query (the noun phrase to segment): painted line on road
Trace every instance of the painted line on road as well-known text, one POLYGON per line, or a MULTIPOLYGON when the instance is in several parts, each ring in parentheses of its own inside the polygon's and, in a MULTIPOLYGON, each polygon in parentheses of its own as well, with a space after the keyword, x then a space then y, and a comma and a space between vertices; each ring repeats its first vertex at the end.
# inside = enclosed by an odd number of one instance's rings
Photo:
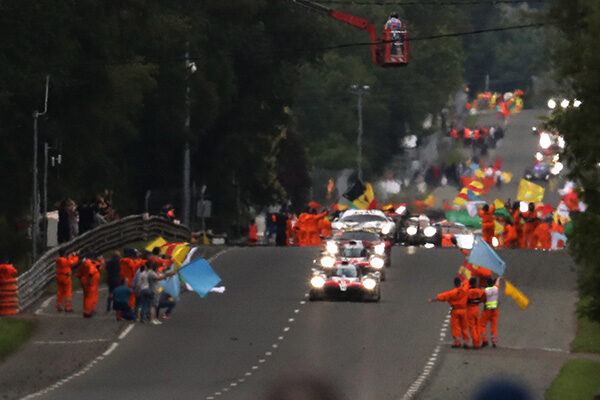
POLYGON ((125 338, 133 329, 135 325, 132 323, 118 336, 119 340, 121 340, 125 338))
POLYGON ((37 341, 32 342, 37 345, 56 345, 79 344, 85 344, 94 343, 107 342, 111 340, 112 339, 101 338, 97 338, 99 339, 91 339, 69 340, 59 340, 37 341))
POLYGON ((109 355, 117 348, 118 344, 117 342, 113 342, 110 346, 103 354, 105 357, 109 355))
POLYGON ((438 360, 438 356, 441 351, 447 329, 450 319, 450 315, 448 314, 445 319, 440 330, 440 336, 437 344, 428 360, 425 365, 421 373, 413 383, 409 387, 407 391, 401 398, 403 400, 411 400, 422 388, 424 384, 433 370, 438 360))

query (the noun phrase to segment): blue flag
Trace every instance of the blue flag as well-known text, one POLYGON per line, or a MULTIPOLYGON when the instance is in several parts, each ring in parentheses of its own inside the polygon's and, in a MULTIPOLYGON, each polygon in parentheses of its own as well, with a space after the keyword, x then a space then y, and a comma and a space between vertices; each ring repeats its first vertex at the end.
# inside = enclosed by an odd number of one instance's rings
POLYGON ((176 274, 173 276, 165 279, 159 282, 161 288, 162 287, 163 291, 168 294, 172 297, 177 301, 179 300, 180 290, 180 281, 179 276, 176 274))
POLYGON ((471 190, 469 190, 471 189, 467 190, 467 194, 469 201, 481 201, 482 199, 471 190))
POLYGON ((469 256, 468 262, 491 270, 500 276, 504 274, 506 264, 496 253, 481 237, 477 237, 469 256))
POLYGON ((179 269, 179 273, 181 276, 192 288, 196 292, 202 297, 206 296, 208 292, 220 282, 221 278, 217 275, 204 258, 200 258, 192 262, 183 266, 179 269))

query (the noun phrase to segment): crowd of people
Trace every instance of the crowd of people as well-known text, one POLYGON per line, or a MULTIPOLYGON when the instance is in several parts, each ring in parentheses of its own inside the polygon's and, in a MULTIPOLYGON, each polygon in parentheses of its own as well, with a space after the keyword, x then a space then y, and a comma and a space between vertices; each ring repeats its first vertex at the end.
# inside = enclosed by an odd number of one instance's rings
POLYGON ((97 226, 119 219, 119 216, 113 207, 112 196, 113 192, 107 189, 105 191, 97 195, 93 198, 86 198, 81 200, 78 204, 71 199, 65 199, 61 201, 58 210, 58 216, 57 239, 59 244, 67 242, 76 237, 92 229, 97 226))
POLYGON ((72 312, 72 276, 79 278, 83 291, 83 318, 92 318, 97 312, 100 277, 101 271, 105 270, 108 289, 106 305, 106 312, 115 311, 116 319, 134 321, 156 325, 163 324, 159 319, 161 309, 167 309, 162 315, 163 320, 170 318, 177 301, 160 287, 159 282, 176 274, 175 268, 169 269, 172 263, 170 257, 160 256, 160 248, 156 247, 152 252, 140 252, 135 249, 123 249, 123 257, 119 251, 115 251, 107 262, 102 255, 88 254, 80 256, 78 251, 67 255, 63 249, 59 249, 59 256, 56 261, 56 274, 57 288, 56 307, 57 311, 72 312))
MULTIPOLYGON (((271 237, 275 237, 275 244, 279 246, 321 246, 323 238, 331 237, 332 233, 331 221, 332 217, 326 209, 319 213, 317 209, 321 206, 313 207, 309 206, 305 212, 298 215, 291 213, 273 213, 268 216, 266 222, 265 238, 268 243, 271 237)), ((248 227, 248 245, 255 245, 259 243, 258 227, 254 219, 248 227)))
MULTIPOLYGON (((494 279, 492 271, 482 267, 474 268, 470 266, 471 275, 469 279, 459 274, 454 280, 454 288, 448 291, 440 293, 434 297, 428 299, 428 303, 437 302, 448 302, 451 308, 451 330, 453 338, 453 348, 478 349, 489 345, 488 332, 488 325, 490 326, 491 340, 492 347, 496 348, 498 341, 498 334, 497 327, 499 311, 499 288, 501 277, 494 279)), ((464 250, 465 256, 469 253, 464 250)), ((463 264, 468 263, 466 259, 463 264)))
POLYGON ((500 126, 483 126, 469 127, 460 126, 454 127, 448 131, 447 135, 451 138, 457 141, 461 141, 465 145, 472 146, 473 152, 476 156, 478 154, 482 156, 486 155, 490 148, 496 148, 499 142, 504 136, 504 129, 500 126))

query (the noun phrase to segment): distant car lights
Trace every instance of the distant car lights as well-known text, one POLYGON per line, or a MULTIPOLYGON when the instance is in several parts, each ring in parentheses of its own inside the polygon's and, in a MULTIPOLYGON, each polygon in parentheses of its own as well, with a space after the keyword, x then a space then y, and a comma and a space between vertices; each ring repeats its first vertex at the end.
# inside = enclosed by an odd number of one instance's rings
POLYGON ((325 283, 325 279, 323 277, 319 276, 313 276, 310 282, 313 287, 317 288, 321 288, 323 287, 325 283))

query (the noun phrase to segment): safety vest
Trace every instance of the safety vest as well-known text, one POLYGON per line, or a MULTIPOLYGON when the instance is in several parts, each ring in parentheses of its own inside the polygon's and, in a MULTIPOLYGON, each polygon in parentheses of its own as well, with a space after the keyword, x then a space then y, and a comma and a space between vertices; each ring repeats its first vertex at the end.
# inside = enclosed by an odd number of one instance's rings
POLYGON ((485 288, 486 297, 485 308, 486 309, 494 309, 498 308, 498 300, 499 290, 497 286, 491 286, 485 288))

